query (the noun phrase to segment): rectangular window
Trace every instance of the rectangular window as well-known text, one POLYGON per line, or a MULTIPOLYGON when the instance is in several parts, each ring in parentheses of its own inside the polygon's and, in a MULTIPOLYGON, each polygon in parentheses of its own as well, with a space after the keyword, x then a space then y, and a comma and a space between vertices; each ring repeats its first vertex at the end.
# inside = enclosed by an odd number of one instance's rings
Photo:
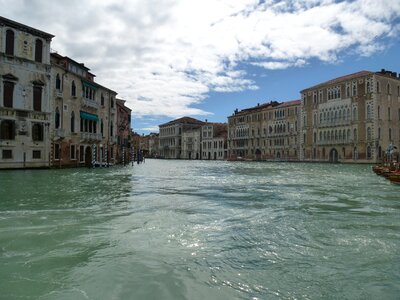
POLYGON ((41 151, 39 150, 33 150, 32 153, 32 159, 40 159, 41 157, 41 151))
POLYGON ((12 150, 2 150, 2 158, 5 159, 12 159, 12 150))
POLYGON ((54 158, 55 160, 59 160, 60 159, 61 151, 60 144, 54 144, 54 158))
POLYGON ((42 101, 42 88, 39 86, 34 86, 33 89, 33 110, 36 111, 41 111, 42 101))
POLYGON ((13 106, 13 97, 14 83, 6 81, 4 83, 3 95, 4 107, 8 107, 12 108, 13 106))
POLYGON ((70 159, 72 160, 76 160, 76 145, 71 145, 70 148, 70 159))

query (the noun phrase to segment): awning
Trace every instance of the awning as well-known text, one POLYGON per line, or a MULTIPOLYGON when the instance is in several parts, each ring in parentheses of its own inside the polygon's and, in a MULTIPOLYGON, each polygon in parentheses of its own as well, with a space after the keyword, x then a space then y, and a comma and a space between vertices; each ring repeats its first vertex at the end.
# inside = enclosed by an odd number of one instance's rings
POLYGON ((97 122, 99 120, 97 115, 96 115, 82 111, 80 111, 80 117, 81 119, 85 119, 95 121, 97 122))
POLYGON ((82 80, 83 87, 84 86, 85 86, 95 90, 98 88, 97 85, 94 84, 90 82, 82 80))

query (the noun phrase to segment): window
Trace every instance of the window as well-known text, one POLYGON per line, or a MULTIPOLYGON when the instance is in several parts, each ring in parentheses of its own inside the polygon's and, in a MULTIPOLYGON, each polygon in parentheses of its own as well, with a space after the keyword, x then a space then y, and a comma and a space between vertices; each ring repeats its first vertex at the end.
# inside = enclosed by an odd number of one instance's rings
POLYGON ((101 121, 101 134, 103 138, 104 136, 104 124, 102 119, 101 121))
POLYGON ((371 119, 371 107, 368 103, 367 108, 367 119, 371 119))
POLYGON ((71 113, 70 123, 70 127, 71 133, 74 133, 75 131, 75 115, 73 111, 71 113))
POLYGON ((15 122, 10 120, 4 120, 1 122, 0 129, 0 139, 9 140, 14 140, 15 138, 15 122))
POLYGON ((43 125, 38 123, 34 124, 33 123, 32 130, 32 140, 35 141, 43 141, 43 125))
POLYGON ((59 160, 61 155, 61 151, 60 144, 54 144, 54 158, 55 160, 59 160))
POLYGON ((56 76, 56 89, 57 91, 61 91, 61 83, 60 76, 58 73, 56 76))
POLYGON ((79 158, 80 162, 84 162, 84 146, 80 146, 79 154, 79 158))
POLYGON ((32 159, 40 159, 41 157, 41 151, 39 150, 33 150, 32 153, 32 159))
POLYGON ((71 96, 75 97, 76 95, 76 86, 74 81, 72 81, 71 88, 71 96))
POLYGON ((2 150, 2 158, 5 159, 12 159, 12 150, 11 150, 6 149, 2 150))
POLYGON ((4 104, 3 102, 4 107, 8 107, 12 108, 13 106, 13 100, 14 84, 13 82, 5 81, 4 80, 3 98, 4 104))
POLYGON ((6 33, 6 45, 5 54, 8 55, 14 55, 14 32, 11 30, 7 30, 6 33))
POLYGON ((389 141, 393 140, 392 139, 392 131, 390 127, 388 133, 389 131, 389 141))
POLYGON ((104 96, 102 92, 101 95, 101 105, 104 106, 104 96))
POLYGON ((389 83, 387 85, 387 94, 390 95, 391 93, 391 87, 389 83))
POLYGON ((114 108, 114 100, 111 96, 111 108, 114 108))
POLYGON ((370 140, 371 140, 372 136, 371 135, 371 129, 369 126, 367 129, 367 139, 370 140))
POLYGON ((71 145, 70 148, 70 159, 72 160, 76 160, 76 145, 71 145))
POLYGON ((41 111, 42 101, 42 88, 39 86, 34 86, 33 89, 33 107, 34 111, 41 111))
POLYGON ((388 108, 388 119, 390 122, 391 118, 391 110, 389 106, 388 108))
POLYGON ((380 83, 378 80, 376 83, 376 87, 377 93, 380 93, 380 83))
POLYGON ((357 120, 357 108, 354 107, 353 110, 353 120, 357 120))
POLYGON ((372 157, 371 147, 369 145, 367 148, 367 159, 371 159, 372 157))
POLYGON ((38 39, 35 42, 35 61, 38 62, 42 62, 43 43, 42 40, 38 39))
POLYGON ((113 136, 113 124, 111 124, 110 127, 110 136, 113 136))
POLYGON ((60 128, 60 114, 59 109, 57 106, 55 113, 55 127, 56 129, 60 128))

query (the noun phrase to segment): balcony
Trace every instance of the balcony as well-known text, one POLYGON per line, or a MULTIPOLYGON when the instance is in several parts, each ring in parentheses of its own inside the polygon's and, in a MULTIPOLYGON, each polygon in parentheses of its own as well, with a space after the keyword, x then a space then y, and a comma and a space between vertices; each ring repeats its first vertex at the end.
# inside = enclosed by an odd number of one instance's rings
POLYGON ((81 139, 81 140, 86 141, 101 141, 102 139, 102 135, 103 134, 99 133, 82 132, 80 133, 81 139))
POLYGON ((85 107, 94 108, 92 109, 97 109, 99 108, 99 104, 95 101, 90 99, 84 98, 82 98, 82 105, 85 107))

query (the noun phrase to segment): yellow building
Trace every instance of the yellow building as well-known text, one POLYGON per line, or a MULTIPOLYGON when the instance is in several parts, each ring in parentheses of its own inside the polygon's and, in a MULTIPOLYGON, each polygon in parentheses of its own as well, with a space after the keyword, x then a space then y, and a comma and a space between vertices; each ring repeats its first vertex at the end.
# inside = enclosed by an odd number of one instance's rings
POLYGON ((374 163, 383 160, 386 148, 391 143, 399 148, 400 96, 400 78, 393 72, 382 70, 378 72, 363 71, 337 78, 306 89, 301 91, 302 99, 300 146, 301 151, 300 158, 305 161, 357 162, 374 163))

